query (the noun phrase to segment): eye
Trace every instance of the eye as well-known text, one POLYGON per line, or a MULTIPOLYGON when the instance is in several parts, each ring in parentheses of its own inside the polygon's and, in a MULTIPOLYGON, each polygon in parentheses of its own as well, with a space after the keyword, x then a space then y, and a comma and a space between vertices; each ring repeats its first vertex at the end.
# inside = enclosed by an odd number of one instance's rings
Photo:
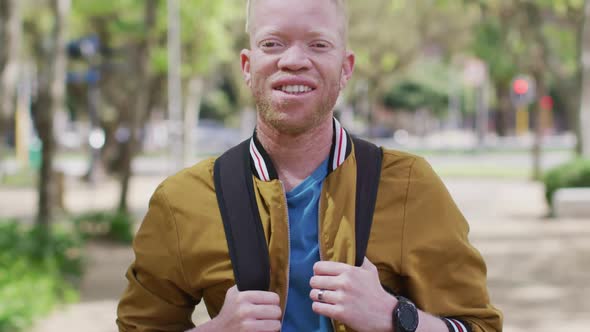
POLYGON ((274 40, 265 40, 260 43, 260 47, 264 49, 271 49, 276 48, 281 46, 281 45, 278 41, 274 40))
POLYGON ((330 47, 330 44, 326 42, 322 41, 316 41, 310 44, 312 45, 309 45, 313 48, 322 50, 326 49, 330 47))

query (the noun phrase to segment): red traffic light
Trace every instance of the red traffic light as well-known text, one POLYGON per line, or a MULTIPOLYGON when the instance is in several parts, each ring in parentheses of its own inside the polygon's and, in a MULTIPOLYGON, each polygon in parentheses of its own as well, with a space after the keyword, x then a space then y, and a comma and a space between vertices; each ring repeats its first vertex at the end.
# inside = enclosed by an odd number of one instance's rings
POLYGON ((540 106, 542 109, 549 110, 553 109, 554 103, 554 102, 551 96, 543 96, 540 100, 540 106))
POLYGON ((529 82, 525 79, 516 79, 513 83, 513 90, 515 94, 520 95, 525 95, 529 90, 529 82))
POLYGON ((519 75, 513 79, 510 85, 510 96, 512 104, 516 107, 520 107, 530 105, 534 101, 536 97, 535 86, 535 81, 530 77, 526 75, 519 75))

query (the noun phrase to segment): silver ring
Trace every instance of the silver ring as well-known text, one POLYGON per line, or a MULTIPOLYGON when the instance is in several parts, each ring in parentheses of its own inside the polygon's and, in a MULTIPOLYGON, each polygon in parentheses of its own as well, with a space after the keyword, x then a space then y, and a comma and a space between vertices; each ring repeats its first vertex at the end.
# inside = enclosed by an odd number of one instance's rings
POLYGON ((324 302, 323 299, 324 292, 327 290, 324 289, 320 289, 318 293, 318 299, 320 302, 324 302))

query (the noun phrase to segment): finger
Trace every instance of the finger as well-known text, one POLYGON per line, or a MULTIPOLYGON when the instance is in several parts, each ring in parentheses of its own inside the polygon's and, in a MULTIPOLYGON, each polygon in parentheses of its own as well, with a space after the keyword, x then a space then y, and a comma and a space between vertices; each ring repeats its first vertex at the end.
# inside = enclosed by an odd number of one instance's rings
POLYGON ((316 289, 312 289, 310 292, 310 297, 312 301, 325 303, 332 304, 337 304, 341 302, 341 292, 337 291, 323 290, 316 289), (322 294, 322 298, 320 300, 319 294, 321 293, 322 294))
POLYGON ((280 307, 277 305, 253 305, 250 309, 249 317, 260 320, 280 320, 282 312, 280 307))
POLYGON ((245 331, 254 331, 269 332, 273 332, 280 331, 281 327, 281 321, 272 319, 274 320, 250 320, 243 322, 243 326, 245 331))
POLYGON ((313 269, 315 275, 321 275, 336 276, 341 274, 353 268, 353 266, 344 263, 327 261, 319 261, 314 264, 313 269))
POLYGON ((333 319, 337 320, 342 321, 343 311, 343 307, 340 305, 335 305, 326 303, 318 302, 312 302, 312 310, 316 313, 327 317, 333 319))
POLYGON ((279 295, 273 292, 263 291, 245 291, 240 293, 240 295, 244 301, 255 304, 259 304, 278 305, 280 304, 280 300, 279 295))
POLYGON ((310 284, 311 288, 318 289, 332 290, 332 291, 340 289, 341 285, 338 277, 332 276, 313 276, 310 280, 310 284))

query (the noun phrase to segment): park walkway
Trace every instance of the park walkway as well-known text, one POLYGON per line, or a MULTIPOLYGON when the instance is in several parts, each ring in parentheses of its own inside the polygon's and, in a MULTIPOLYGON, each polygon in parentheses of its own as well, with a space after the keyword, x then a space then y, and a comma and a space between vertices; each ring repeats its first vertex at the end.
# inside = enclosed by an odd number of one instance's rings
MULTIPOLYGON (((590 220, 554 220, 545 218, 546 210, 541 185, 524 181, 487 179, 445 179, 446 184, 470 223, 471 229, 470 239, 480 249, 488 264, 489 282, 492 300, 505 314, 505 332, 589 331, 590 322, 590 220)), ((125 286, 124 272, 133 257, 130 248, 111 244, 90 243, 88 247, 89 265, 81 286, 81 303, 62 308, 37 324, 30 332, 62 332, 67 331, 104 332, 115 332, 115 311, 117 300, 125 286)), ((69 192, 66 203, 79 209, 108 207, 116 197, 116 186, 110 182, 91 189, 80 186, 69 192)), ((149 197, 161 178, 153 177, 134 178, 132 183, 131 206, 139 214, 145 212, 149 197)), ((10 199, 20 203, 16 209, 26 213, 33 207, 22 206, 27 192, 12 193, 10 199)), ((208 318, 200 306, 194 317, 198 321, 208 318)), ((0 202, 8 192, 0 190, 0 202)))

